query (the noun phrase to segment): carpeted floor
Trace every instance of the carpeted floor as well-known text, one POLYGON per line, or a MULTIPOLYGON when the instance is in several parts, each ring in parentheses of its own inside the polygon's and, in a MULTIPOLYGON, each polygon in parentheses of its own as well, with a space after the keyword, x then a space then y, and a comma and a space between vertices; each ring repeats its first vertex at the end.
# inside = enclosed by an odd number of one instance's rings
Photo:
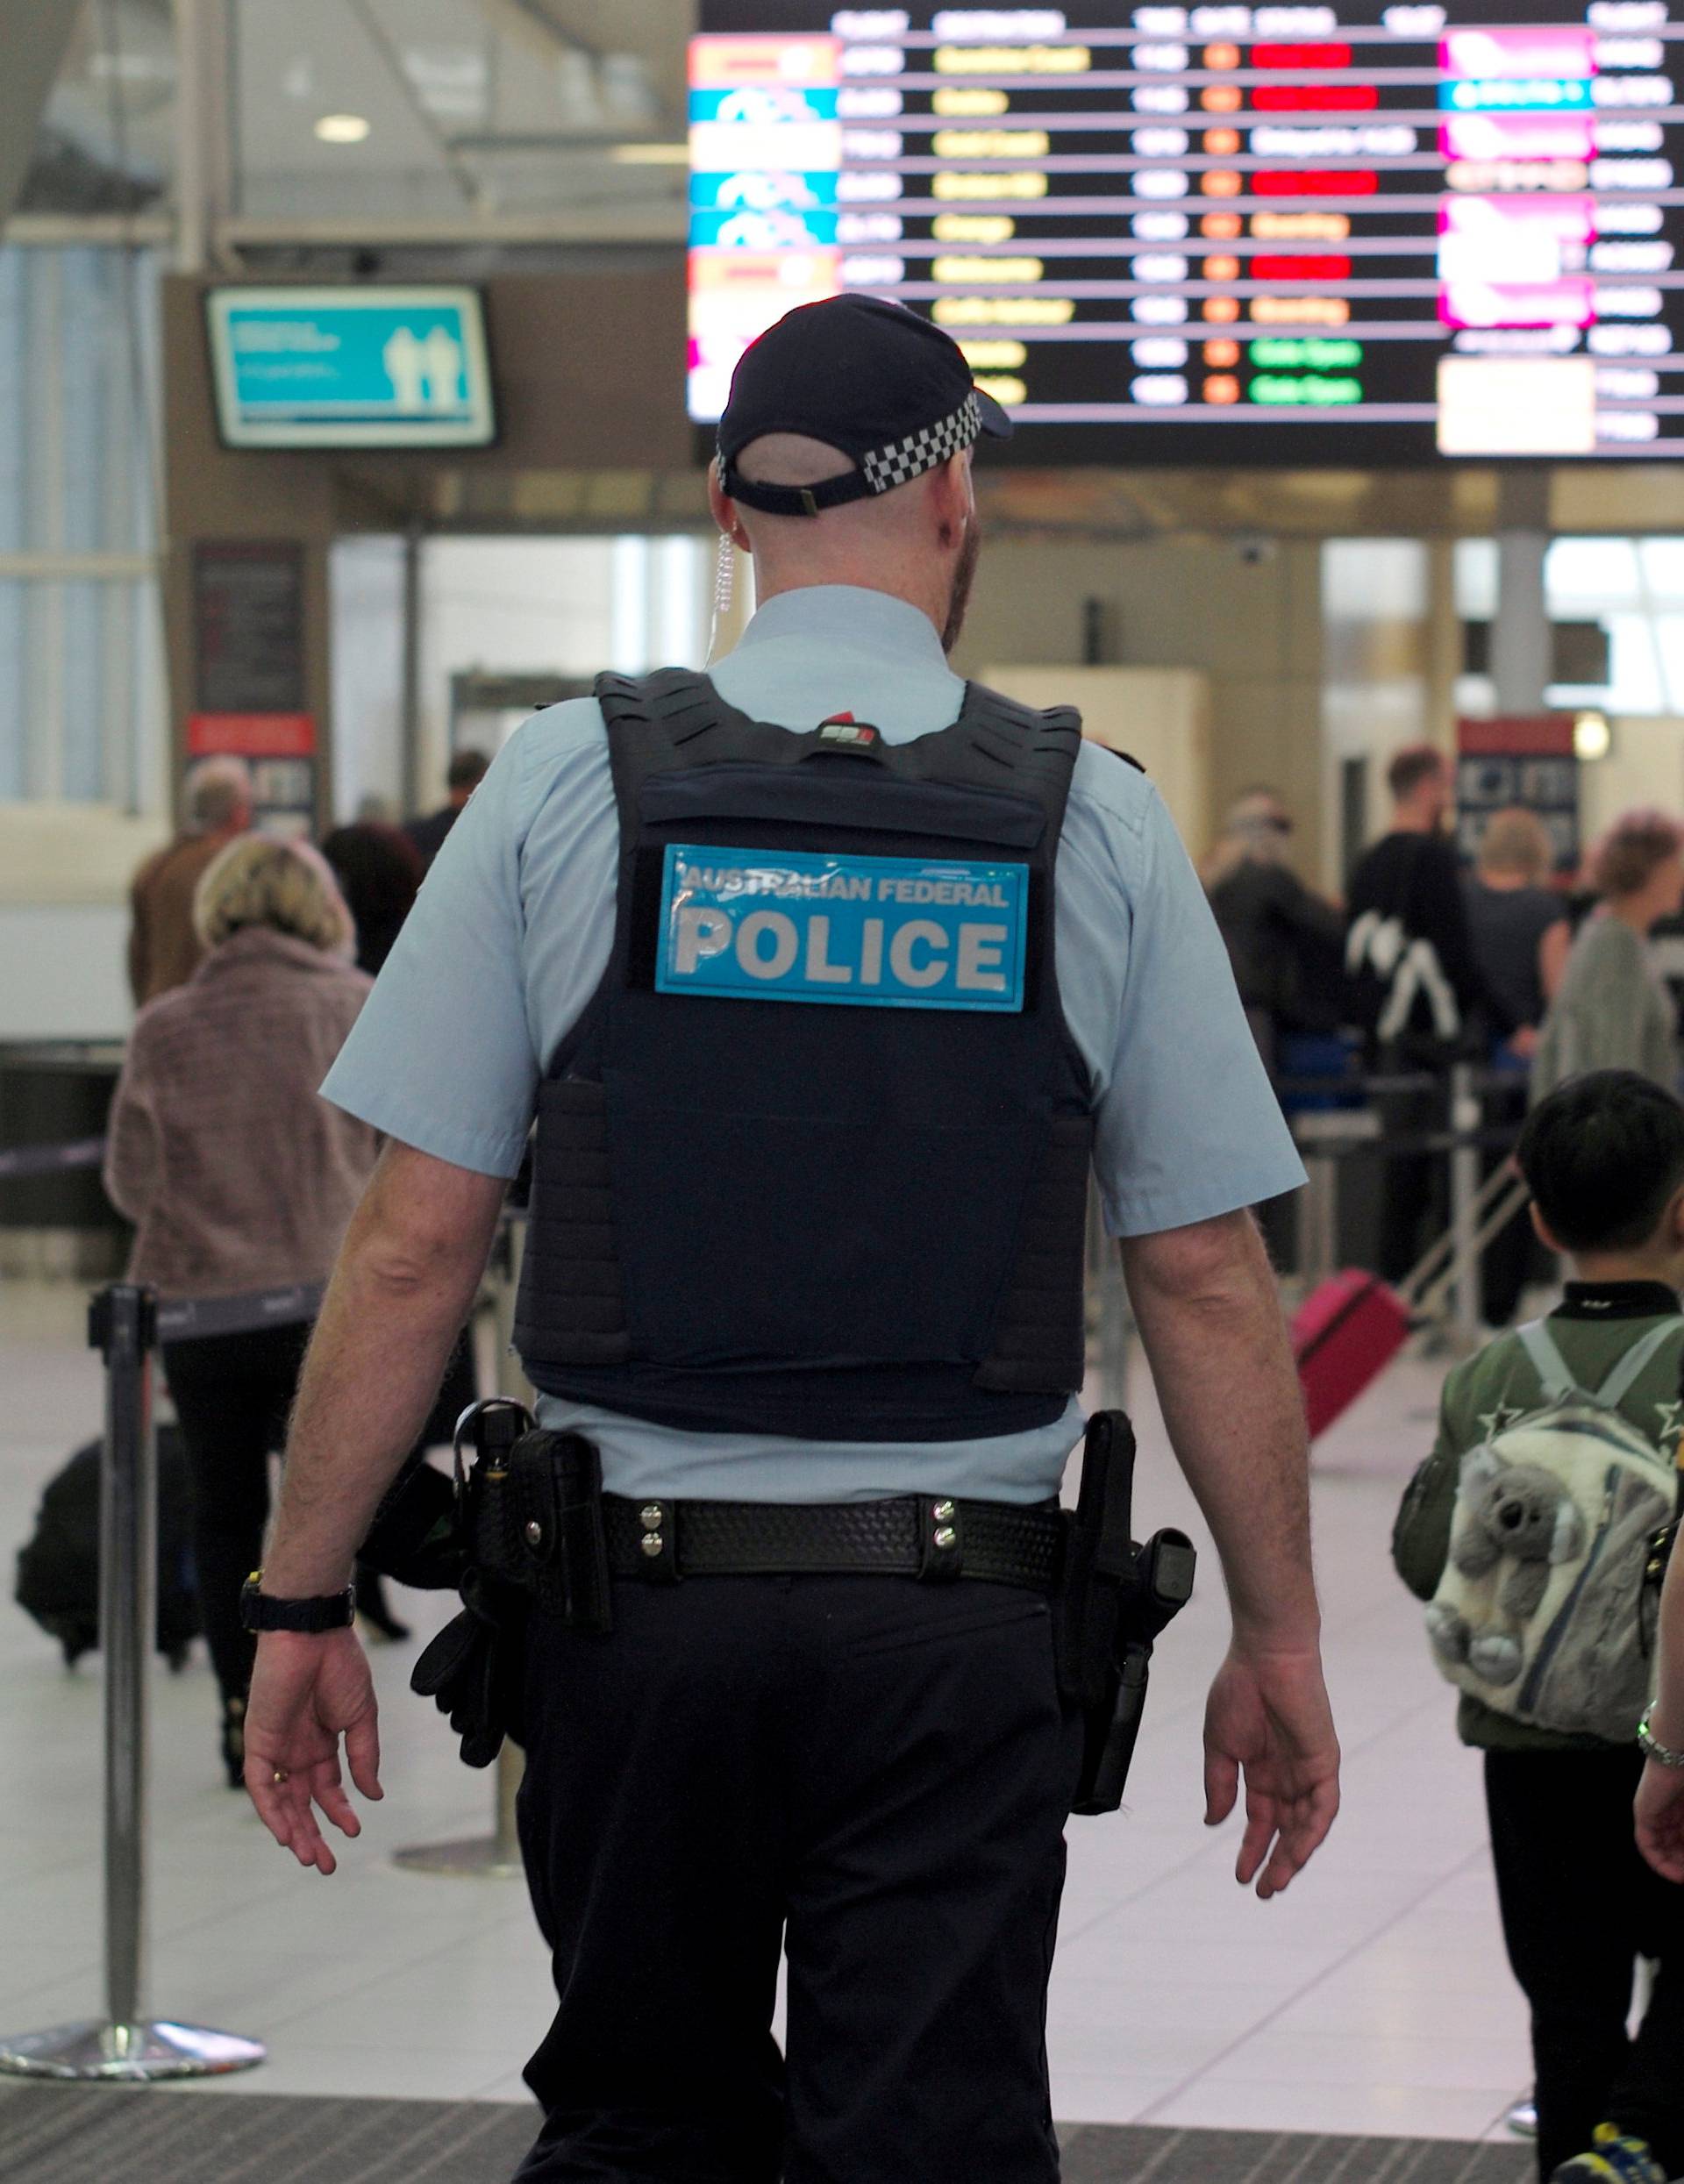
MULTIPOLYGON (((219 2098, 151 2089, 46 2087, 0 2082, 0 2180, 9 2184, 505 2184, 535 2135, 535 2110, 517 2105, 246 2095, 219 2098)), ((1395 2140, 1074 2125, 1063 2131, 1065 2184, 1530 2184, 1535 2172, 1528 2149, 1437 2140, 1395 2140)))

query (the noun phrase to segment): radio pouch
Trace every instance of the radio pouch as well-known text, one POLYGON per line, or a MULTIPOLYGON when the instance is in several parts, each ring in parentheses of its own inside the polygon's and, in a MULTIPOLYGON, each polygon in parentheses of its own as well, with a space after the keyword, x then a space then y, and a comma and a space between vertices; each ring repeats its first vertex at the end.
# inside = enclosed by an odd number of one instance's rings
POLYGON ((535 1605, 574 1629, 603 1633, 611 1629, 611 1599, 603 1510, 601 1461, 596 1445, 577 1434, 536 1429, 522 1436, 510 1452, 506 1477, 490 1489, 500 1507, 489 1510, 489 1566, 501 1580, 531 1593, 535 1605))

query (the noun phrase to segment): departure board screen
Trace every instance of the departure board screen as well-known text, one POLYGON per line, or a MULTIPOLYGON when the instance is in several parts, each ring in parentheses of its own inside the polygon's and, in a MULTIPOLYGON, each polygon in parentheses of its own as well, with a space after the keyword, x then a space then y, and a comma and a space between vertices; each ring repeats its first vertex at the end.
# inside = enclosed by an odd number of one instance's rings
POLYGON ((1444 458, 1641 459, 1684 456, 1684 276, 1674 265, 1684 223, 1684 0, 1294 4, 827 9, 821 0, 702 0, 690 58, 689 410, 698 423, 717 420, 742 347, 792 305, 846 290, 894 297, 945 327, 1019 426, 1004 458, 1028 462, 1417 463, 1444 458))

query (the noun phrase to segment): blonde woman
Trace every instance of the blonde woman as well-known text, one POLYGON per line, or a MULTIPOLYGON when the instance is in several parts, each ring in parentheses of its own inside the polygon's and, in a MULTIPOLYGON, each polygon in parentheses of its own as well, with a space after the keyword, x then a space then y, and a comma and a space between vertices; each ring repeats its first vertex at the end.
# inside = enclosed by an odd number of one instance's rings
POLYGON ((189 982, 149 1003, 138 1016, 111 1112, 104 1181, 111 1198, 138 1227, 129 1278, 152 1285, 164 1299, 224 1299, 298 1287, 296 1309, 249 1332, 199 1335, 164 1344, 163 1369, 176 1406, 193 1484, 194 1538, 202 1615, 223 1702, 223 1753, 232 1786, 239 1786, 244 1707, 255 1645, 239 1621, 239 1587, 260 1559, 268 1507, 268 1458, 282 1441, 317 1297, 377 1155, 375 1131, 320 1099, 318 1091, 372 984, 352 963, 353 920, 327 865, 309 847, 248 834, 225 849, 201 876, 193 904, 196 930, 207 953, 189 982))
POLYGON ((1648 959, 1647 938, 1659 918, 1677 914, 1684 901, 1684 826, 1658 810, 1634 810, 1619 817, 1592 853, 1589 877, 1602 900, 1573 942, 1561 983, 1545 1015, 1534 1061, 1531 1096, 1534 1104, 1559 1083, 1589 1070, 1611 1067, 1632 1068, 1673 1092, 1678 1089, 1679 1061, 1675 1011, 1668 990, 1648 959))

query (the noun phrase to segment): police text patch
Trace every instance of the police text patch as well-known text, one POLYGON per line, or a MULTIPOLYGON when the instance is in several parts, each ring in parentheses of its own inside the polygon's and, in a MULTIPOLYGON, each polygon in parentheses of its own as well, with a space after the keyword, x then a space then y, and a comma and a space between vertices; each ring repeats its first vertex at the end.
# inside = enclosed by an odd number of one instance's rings
POLYGON ((772 852, 673 844, 666 847, 656 986, 663 993, 879 1006, 1018 1011, 1023 1006, 1029 868, 1022 864, 772 852))

